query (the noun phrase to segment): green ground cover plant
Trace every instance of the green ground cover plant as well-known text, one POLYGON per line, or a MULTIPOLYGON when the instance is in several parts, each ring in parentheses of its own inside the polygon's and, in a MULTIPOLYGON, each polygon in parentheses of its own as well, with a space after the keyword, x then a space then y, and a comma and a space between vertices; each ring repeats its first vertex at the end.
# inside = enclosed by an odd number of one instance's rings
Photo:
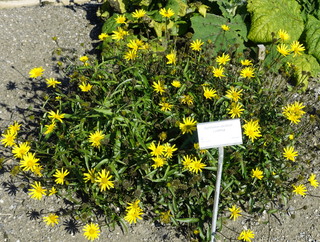
MULTIPOLYGON (((199 123, 239 118, 243 129, 243 144, 229 147, 225 151, 219 211, 231 211, 230 219, 237 219, 241 214, 240 207, 245 207, 252 215, 266 210, 266 204, 279 197, 285 205, 293 194, 306 195, 306 183, 302 183, 305 168, 300 158, 303 154, 296 152, 295 144, 304 131, 320 120, 317 116, 310 115, 313 106, 305 106, 303 101, 292 101, 292 96, 302 90, 311 72, 302 72, 302 81, 293 87, 287 87, 287 82, 297 69, 292 60, 303 52, 303 47, 287 49, 283 44, 288 34, 284 29, 272 34, 277 40, 270 45, 264 62, 250 59, 250 49, 245 49, 244 53, 238 51, 240 44, 227 45, 227 36, 232 27, 222 23, 219 33, 226 42, 218 46, 210 40, 198 39, 177 43, 173 37, 162 40, 139 38, 128 30, 125 16, 119 15, 113 19, 118 26, 111 36, 103 32, 99 37, 103 46, 101 59, 84 56, 75 59, 66 57, 57 64, 70 80, 66 87, 60 81, 46 76, 42 67, 36 67, 30 71, 30 78, 39 78, 48 84, 48 93, 44 98, 44 115, 39 118, 38 138, 27 140, 18 135, 23 126, 16 122, 7 129, 1 141, 5 147, 11 147, 13 156, 21 163, 12 169, 11 175, 22 175, 31 181, 30 196, 41 201, 42 197, 54 195, 74 201, 76 209, 67 213, 83 223, 84 236, 90 240, 98 239, 101 227, 115 226, 120 223, 126 228, 128 223, 137 223, 147 209, 151 209, 157 220, 177 226, 186 224, 191 238, 206 241, 211 240, 210 225, 215 186, 218 154, 217 149, 199 150, 196 124, 199 123), (163 51, 154 51, 152 46, 157 40, 163 51), (106 219, 102 222, 96 215, 96 211, 102 211, 106 219), (283 58, 287 58, 286 68, 280 68, 283 58), (229 46, 225 51, 221 46, 229 46)), ((257 231, 244 230, 234 236, 240 240, 249 241, 257 231)), ((162 8, 159 13, 164 19, 167 26, 174 10, 162 8)), ((59 217, 53 213, 43 219, 49 225, 59 224, 59 217)), ((311 186, 319 186, 314 174, 309 179, 311 186)), ((145 16, 146 12, 137 12, 131 16, 137 19, 145 16)), ((218 220, 220 231, 227 216, 218 220)), ((55 37, 58 55, 62 50, 55 37)), ((275 213, 277 209, 270 209, 267 213, 275 213)))

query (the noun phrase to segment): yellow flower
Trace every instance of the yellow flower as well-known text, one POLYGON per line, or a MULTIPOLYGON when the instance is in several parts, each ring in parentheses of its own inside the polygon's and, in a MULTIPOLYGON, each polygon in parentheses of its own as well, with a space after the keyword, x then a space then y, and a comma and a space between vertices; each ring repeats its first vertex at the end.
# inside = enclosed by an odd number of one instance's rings
POLYGON ((195 122, 193 118, 189 117, 187 119, 183 118, 183 122, 185 123, 181 123, 180 122, 179 127, 182 131, 184 135, 186 132, 191 134, 192 136, 192 131, 196 131, 197 128, 195 127, 197 122, 196 121, 195 122))
POLYGON ((46 70, 42 68, 42 66, 40 67, 31 69, 30 73, 29 71, 30 77, 30 78, 34 78, 34 79, 38 77, 41 77, 43 75, 43 71, 44 71, 46 70))
POLYGON ((197 175, 198 171, 202 172, 202 170, 206 165, 202 163, 201 162, 202 159, 197 160, 197 158, 193 158, 195 159, 190 163, 188 169, 189 167, 189 170, 196 173, 197 175))
POLYGON ((165 17, 169 18, 174 15, 174 11, 170 8, 167 10, 164 8, 163 8, 158 12, 164 17, 165 17))
POLYGON ((53 186, 51 190, 49 190, 49 196, 53 195, 53 194, 57 193, 57 191, 53 186))
POLYGON ((278 32, 279 37, 282 41, 286 41, 289 40, 290 36, 289 35, 286 31, 280 29, 278 32))
POLYGON ((213 67, 213 72, 214 76, 220 78, 221 80, 221 77, 225 77, 225 75, 223 75, 223 72, 224 68, 220 66, 219 65, 219 69, 215 69, 217 68, 213 67))
POLYGON ((223 52, 222 56, 220 56, 216 58, 216 62, 220 65, 225 65, 227 61, 228 62, 230 59, 230 57, 227 53, 226 57, 223 52))
POLYGON ((243 112, 245 110, 241 108, 244 107, 240 104, 238 102, 237 104, 233 103, 232 102, 231 107, 229 114, 231 114, 231 118, 235 118, 237 115, 238 119, 243 112))
POLYGON ((210 99, 216 96, 216 91, 214 89, 210 88, 211 89, 204 87, 203 86, 204 91, 204 95, 206 99, 210 99))
POLYGON ((132 13, 132 16, 138 19, 143 17, 146 13, 145 10, 141 9, 140 10, 136 10, 136 11, 132 13))
POLYGON ((225 31, 227 31, 231 28, 226 25, 224 23, 222 26, 221 24, 221 28, 225 31))
POLYGON ((291 121, 291 123, 294 122, 296 124, 301 121, 299 120, 305 112, 302 109, 306 106, 302 106, 303 104, 296 101, 295 103, 290 105, 288 104, 286 108, 285 106, 283 113, 286 117, 287 119, 291 121))
POLYGON ((239 209, 241 208, 236 208, 236 207, 234 204, 232 208, 229 208, 229 210, 231 213, 230 219, 234 218, 234 222, 237 218, 238 220, 238 216, 243 216, 239 213, 243 212, 239 209))
POLYGON ((24 167, 23 171, 24 170, 27 170, 25 171, 31 170, 33 172, 36 166, 40 164, 36 163, 40 160, 38 159, 37 159, 33 156, 35 156, 35 153, 28 152, 27 154, 23 156, 23 158, 20 162, 20 167, 24 167))
POLYGON ((294 184, 293 187, 296 189, 292 191, 296 193, 296 195, 298 194, 303 196, 303 197, 305 196, 305 192, 307 191, 306 187, 304 185, 300 184, 297 188, 294 184))
POLYGON ((35 198, 35 200, 39 199, 39 202, 44 194, 45 195, 47 194, 44 192, 48 190, 46 189, 42 189, 41 184, 40 182, 35 181, 35 185, 31 184, 31 186, 35 189, 30 189, 28 190, 32 192, 28 194, 33 196, 31 196, 31 198, 35 198))
POLYGON ((137 51, 139 47, 136 41, 132 40, 131 39, 127 45, 127 47, 133 49, 135 51, 137 51))
POLYGON ((50 111, 49 113, 49 115, 50 113, 49 118, 52 118, 52 122, 53 121, 56 119, 60 121, 62 124, 62 121, 63 123, 62 118, 64 118, 65 114, 60 114, 59 116, 59 110, 57 110, 57 113, 54 113, 54 111, 50 111))
POLYGON ((43 166, 36 165, 34 169, 34 172, 37 176, 42 177, 41 171, 42 167, 43 166))
POLYGON ((153 150, 152 151, 150 154, 153 156, 159 156, 163 154, 164 150, 164 146, 159 144, 161 143, 159 141, 157 148, 153 142, 148 148, 149 149, 153 150))
POLYGON ((314 176, 313 172, 308 180, 310 183, 312 187, 313 185, 316 189, 319 185, 319 184, 315 178, 315 174, 314 176))
POLYGON ((185 95, 187 96, 183 96, 182 100, 181 98, 181 103, 184 104, 188 104, 189 105, 193 104, 193 98, 189 95, 185 95))
POLYGON ((251 240, 249 239, 254 238, 254 235, 252 230, 251 232, 249 228, 247 231, 243 230, 238 238, 238 240, 243 240, 247 242, 251 242, 251 240))
POLYGON ((201 40, 196 39, 196 41, 193 41, 191 44, 191 46, 192 50, 199 51, 202 49, 200 48, 201 46, 202 45, 205 43, 201 42, 201 40))
POLYGON ((64 177, 68 175, 70 173, 67 169, 64 171, 63 172, 63 167, 60 172, 57 168, 55 174, 52 175, 57 178, 55 181, 57 184, 62 184, 63 186, 64 181, 64 177))
POLYGON ((125 24, 126 23, 126 19, 125 15, 117 15, 116 20, 115 18, 116 22, 116 23, 121 24, 125 24))
POLYGON ((111 177, 112 178, 111 174, 109 177, 109 171, 106 173, 105 174, 106 170, 104 169, 100 172, 98 172, 99 177, 95 180, 95 182, 99 182, 100 183, 99 186, 101 186, 101 191, 105 191, 107 187, 109 191, 109 189, 111 188, 109 187, 114 188, 114 181, 110 181, 111 177))
POLYGON ((59 82, 53 78, 49 78, 51 79, 46 79, 48 87, 52 86, 54 89, 56 84, 61 84, 61 82, 59 82))
POLYGON ((164 89, 166 89, 166 87, 164 87, 164 82, 160 82, 159 79, 157 83, 155 82, 153 82, 154 91, 157 91, 155 92, 160 93, 161 96, 162 94, 164 91, 164 89))
POLYGON ((89 173, 84 173, 85 179, 84 177, 85 182, 88 182, 90 179, 91 183, 94 183, 96 176, 95 172, 95 168, 92 168, 92 169, 87 172, 89 173))
POLYGON ((244 59, 246 60, 243 60, 245 61, 241 60, 241 64, 245 66, 253 65, 251 60, 244 59))
POLYGON ((184 156, 182 161, 184 166, 184 169, 189 169, 191 172, 191 168, 190 165, 193 161, 192 157, 190 157, 187 155, 188 156, 184 156))
POLYGON ((136 223, 136 220, 137 218, 141 220, 143 219, 139 216, 143 214, 142 209, 138 208, 139 209, 132 209, 128 211, 126 217, 125 215, 125 220, 129 222, 131 224, 132 222, 136 223))
POLYGON ((299 52, 306 50, 305 49, 302 44, 299 44, 299 41, 294 41, 290 44, 291 48, 291 51, 295 53, 293 57, 297 56, 296 55, 296 54, 301 55, 303 55, 299 52))
POLYGON ((231 87, 230 90, 229 89, 226 93, 226 97, 227 97, 236 102, 239 102, 237 101, 242 99, 241 98, 240 96, 243 94, 240 92, 244 91, 242 89, 238 91, 233 87, 231 87))
POLYGON ((294 135, 292 133, 290 136, 289 134, 289 139, 292 140, 294 139, 294 135))
POLYGON ((87 86, 83 81, 81 85, 79 85, 79 87, 82 91, 83 92, 89 92, 91 89, 92 87, 93 86, 88 83, 87 86))
POLYGON ((16 144, 12 151, 12 154, 13 152, 15 158, 19 158, 23 159, 24 154, 25 156, 31 147, 27 145, 29 144, 26 142, 24 143, 20 143, 18 147, 16 144))
POLYGON ((155 162, 155 163, 151 166, 155 168, 155 169, 159 167, 162 167, 166 162, 164 158, 158 156, 154 158, 151 159, 155 162))
POLYGON ((260 127, 258 123, 258 120, 254 121, 251 119, 248 123, 245 119, 246 124, 242 126, 245 130, 244 134, 248 136, 251 140, 253 143, 255 138, 256 139, 258 139, 256 138, 262 136, 259 130, 260 127))
POLYGON ((295 158, 293 157, 298 156, 298 154, 295 150, 294 152, 294 147, 286 146, 288 147, 284 148, 283 147, 284 151, 283 155, 287 160, 291 160, 295 162, 295 158))
POLYGON ((53 228, 54 224, 58 224, 58 219, 59 221, 57 214, 56 216, 54 212, 53 215, 51 212, 48 217, 44 217, 43 219, 45 220, 43 221, 47 223, 47 227, 48 226, 51 224, 53 228))
POLYGON ((129 34, 128 31, 123 30, 121 27, 118 27, 118 31, 111 31, 115 34, 112 35, 112 39, 116 39, 118 41, 122 39, 123 39, 124 36, 129 34))
POLYGON ((130 51, 129 49, 129 51, 125 53, 124 58, 128 61, 133 60, 137 57, 137 53, 136 50, 133 49, 133 50, 130 51))
POLYGON ((103 41, 109 37, 109 35, 105 33, 102 33, 98 36, 101 41, 103 41))
POLYGON ((208 151, 205 149, 199 150, 199 143, 194 143, 194 148, 199 151, 202 156, 204 154, 208 151))
POLYGON ((161 141, 164 141, 167 137, 167 133, 163 131, 163 132, 160 133, 158 137, 159 137, 161 141))
POLYGON ((84 235, 86 239, 93 241, 93 240, 98 238, 99 236, 100 231, 98 225, 91 222, 91 224, 86 224, 83 229, 83 231, 85 231, 84 235))
POLYGON ((87 56, 83 56, 78 59, 82 62, 86 62, 88 59, 88 57, 87 56))
POLYGON ((180 81, 175 80, 170 84, 173 86, 177 88, 181 87, 181 85, 180 81))
POLYGON ((8 130, 9 129, 11 131, 12 131, 17 134, 17 133, 20 129, 21 124, 20 124, 16 121, 14 121, 14 124, 9 126, 8 130))
POLYGON ((47 134, 51 133, 54 129, 56 127, 56 123, 53 121, 50 125, 46 125, 44 126, 48 128, 47 129, 44 134, 46 135, 47 134))
POLYGON ((260 181, 263 177, 263 171, 260 171, 257 167, 256 170, 252 169, 252 178, 255 177, 259 179, 260 181))
POLYGON ((167 110, 171 111, 171 107, 174 106, 166 102, 162 102, 158 105, 161 106, 161 111, 169 111, 167 110))
POLYGON ((166 224, 169 223, 170 223, 171 219, 170 221, 170 217, 174 217, 170 214, 170 210, 166 211, 168 212, 161 212, 160 215, 160 220, 161 222, 166 224))
POLYGON ((126 211, 134 210, 138 210, 141 208, 139 206, 140 200, 136 199, 134 203, 127 203, 129 206, 126 207, 126 211))
POLYGON ((171 144, 167 143, 164 145, 164 154, 165 152, 164 156, 168 158, 172 158, 173 152, 177 150, 177 148, 175 148, 175 145, 171 146, 169 145, 171 144))
POLYGON ((3 134, 1 135, 5 137, 5 138, 1 140, 2 144, 6 145, 4 146, 7 147, 8 145, 11 146, 15 145, 15 141, 14 141, 16 137, 17 133, 12 130, 8 130, 7 133, 8 134, 3 134))
POLYGON ((281 46, 277 45, 277 51, 283 55, 283 56, 287 56, 290 52, 290 50, 286 48, 289 48, 284 44, 279 45, 281 46))
POLYGON ((252 79, 250 78, 254 77, 254 70, 256 70, 251 67, 245 67, 240 73, 240 74, 243 78, 247 78, 252 79))
POLYGON ((98 130, 94 133, 90 133, 89 137, 89 141, 93 144, 90 145, 94 147, 99 147, 100 145, 100 140, 102 140, 103 139, 105 135, 101 133, 103 132, 98 130))
POLYGON ((171 53, 167 55, 166 56, 166 57, 168 60, 167 64, 172 64, 176 65, 176 52, 175 54, 172 50, 171 53))

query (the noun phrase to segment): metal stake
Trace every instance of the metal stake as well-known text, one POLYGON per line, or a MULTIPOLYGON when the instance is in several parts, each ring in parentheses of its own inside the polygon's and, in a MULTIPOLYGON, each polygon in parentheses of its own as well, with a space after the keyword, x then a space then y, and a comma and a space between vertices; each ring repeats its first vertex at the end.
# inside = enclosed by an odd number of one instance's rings
POLYGON ((220 187, 221 183, 222 170, 224 153, 223 147, 218 147, 219 153, 218 164, 216 180, 215 193, 213 209, 212 225, 211 230, 211 242, 215 242, 216 227, 218 211, 220 187))

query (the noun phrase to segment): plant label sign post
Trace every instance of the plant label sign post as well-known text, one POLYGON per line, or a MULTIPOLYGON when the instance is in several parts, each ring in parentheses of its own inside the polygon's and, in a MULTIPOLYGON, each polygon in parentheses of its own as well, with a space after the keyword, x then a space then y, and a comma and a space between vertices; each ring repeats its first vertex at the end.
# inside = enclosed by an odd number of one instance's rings
POLYGON ((240 119, 231 119, 233 120, 228 120, 212 122, 200 123, 197 124, 197 129, 199 145, 199 149, 218 148, 219 152, 218 164, 217 171, 214 202, 213 209, 212 225, 211 230, 211 242, 214 242, 215 238, 216 230, 216 226, 218 211, 219 198, 221 179, 222 174, 223 158, 224 153, 223 148, 225 146, 230 146, 240 144, 242 144, 242 133, 240 119))

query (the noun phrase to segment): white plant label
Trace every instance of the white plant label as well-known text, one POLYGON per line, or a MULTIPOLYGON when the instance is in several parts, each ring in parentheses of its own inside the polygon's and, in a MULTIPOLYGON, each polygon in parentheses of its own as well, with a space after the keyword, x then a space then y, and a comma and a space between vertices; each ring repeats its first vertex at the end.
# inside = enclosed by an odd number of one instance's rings
POLYGON ((197 125, 197 129, 199 144, 199 149, 205 149, 219 147, 230 146, 244 143, 242 142, 242 133, 240 119, 230 119, 232 120, 217 121, 213 122, 199 123, 197 125))

